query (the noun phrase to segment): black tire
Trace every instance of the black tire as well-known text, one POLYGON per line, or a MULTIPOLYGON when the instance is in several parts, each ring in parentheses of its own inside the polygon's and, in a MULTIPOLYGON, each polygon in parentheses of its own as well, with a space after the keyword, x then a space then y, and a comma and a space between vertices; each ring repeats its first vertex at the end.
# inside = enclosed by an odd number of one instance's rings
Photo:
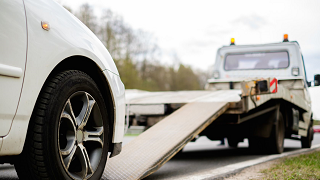
POLYGON ((23 151, 16 159, 15 166, 19 179, 60 179, 100 179, 106 163, 109 145, 108 143, 109 130, 107 109, 102 96, 95 82, 86 74, 80 71, 74 70, 70 70, 59 73, 47 81, 42 89, 30 120, 26 139, 23 151))
POLYGON ((283 143, 284 145, 285 130, 284 121, 281 112, 279 112, 279 119, 277 120, 275 125, 273 125, 271 133, 269 138, 255 137, 250 137, 249 140, 249 146, 250 150, 254 153, 273 154, 280 154, 282 153, 284 148, 283 143))
POLYGON ((235 138, 232 138, 228 137, 227 139, 229 147, 236 148, 238 147, 239 140, 235 138))
POLYGON ((279 119, 278 119, 276 124, 273 126, 271 134, 267 141, 268 141, 268 148, 269 153, 276 154, 280 154, 283 152, 284 148, 284 147, 285 127, 283 117, 281 112, 279 112, 279 119))
POLYGON ((308 129, 308 132, 307 137, 301 137, 301 144, 302 148, 311 148, 312 144, 312 140, 313 140, 314 133, 312 125, 310 125, 308 129))

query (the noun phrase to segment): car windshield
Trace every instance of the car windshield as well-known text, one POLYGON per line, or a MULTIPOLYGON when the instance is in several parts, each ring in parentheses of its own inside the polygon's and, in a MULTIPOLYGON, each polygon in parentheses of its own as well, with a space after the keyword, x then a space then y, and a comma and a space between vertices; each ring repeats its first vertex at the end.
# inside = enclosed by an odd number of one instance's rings
POLYGON ((254 53, 234 54, 230 54, 226 56, 225 62, 224 66, 225 70, 239 70, 260 69, 279 69, 286 68, 289 66, 289 62, 288 53, 286 52, 262 52, 258 53, 254 53))

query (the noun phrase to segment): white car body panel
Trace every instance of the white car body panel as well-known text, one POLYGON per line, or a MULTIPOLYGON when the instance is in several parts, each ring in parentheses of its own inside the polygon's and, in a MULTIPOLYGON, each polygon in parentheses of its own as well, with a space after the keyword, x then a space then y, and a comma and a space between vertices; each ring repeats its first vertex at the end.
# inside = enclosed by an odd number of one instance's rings
POLYGON ((26 23, 24 7, 22 0, 15 1, 0 1, 0 17, 1 21, 0 30, 0 52, 1 56, 0 65, 0 98, 2 102, 5 99, 10 99, 10 101, 5 101, 5 103, 0 103, 0 120, 1 124, 0 129, 0 136, 4 136, 7 135, 10 129, 12 121, 16 112, 21 91, 23 80, 23 73, 25 69, 26 54, 27 42, 26 23), (19 44, 14 40, 18 38, 20 40, 19 44))
POLYGON ((115 104, 116 106, 114 107, 118 107, 115 114, 116 118, 115 124, 114 126, 113 143, 118 143, 122 142, 124 134, 125 126, 124 122, 125 112, 125 95, 124 97, 125 92, 125 88, 119 76, 115 74, 108 70, 104 71, 105 75, 107 72, 111 78, 112 83, 114 86, 112 93, 113 93, 113 97, 116 99, 115 104))
POLYGON ((24 0, 26 12, 28 31, 28 50, 25 77, 19 105, 17 110, 17 114, 13 121, 10 132, 7 136, 3 137, 3 145, 0 151, 0 155, 13 155, 21 153, 27 130, 29 120, 41 88, 51 72, 60 62, 69 57, 77 55, 85 57, 94 61, 103 72, 111 90, 115 111, 115 115, 114 132, 112 140, 113 144, 122 142, 124 131, 125 102, 124 91, 124 86, 120 79, 119 74, 112 58, 107 50, 97 37, 83 24, 75 17, 53 0, 24 0), (50 28, 49 32, 41 28, 41 21, 49 22, 50 28))

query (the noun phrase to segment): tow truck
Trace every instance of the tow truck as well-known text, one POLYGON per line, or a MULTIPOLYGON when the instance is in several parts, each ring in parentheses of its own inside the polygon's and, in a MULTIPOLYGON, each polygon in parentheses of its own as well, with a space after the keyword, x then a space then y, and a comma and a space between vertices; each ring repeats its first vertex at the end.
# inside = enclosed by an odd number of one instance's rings
POLYGON ((154 172, 183 148, 188 142, 193 140, 200 135, 204 135, 213 140, 218 140, 227 137, 229 146, 235 147, 246 137, 249 141, 249 148, 255 151, 279 154, 283 152, 284 138, 300 140, 302 148, 310 148, 313 138, 311 102, 308 90, 310 84, 307 80, 303 56, 297 41, 288 41, 288 35, 285 33, 283 42, 257 45, 235 45, 235 41, 232 37, 230 46, 224 46, 218 49, 214 67, 213 78, 208 80, 204 91, 151 92, 134 90, 126 91, 127 121, 133 120, 140 123, 145 123, 149 128, 132 141, 123 147, 121 154, 116 157, 110 159, 103 174, 103 179, 142 179, 154 172))

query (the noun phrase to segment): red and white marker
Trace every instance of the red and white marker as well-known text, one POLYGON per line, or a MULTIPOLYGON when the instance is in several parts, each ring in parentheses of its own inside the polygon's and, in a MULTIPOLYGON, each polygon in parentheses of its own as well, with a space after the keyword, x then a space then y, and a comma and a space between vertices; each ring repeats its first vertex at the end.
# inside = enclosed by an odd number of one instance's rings
POLYGON ((277 87, 278 83, 276 78, 273 78, 270 82, 270 92, 273 93, 277 93, 277 89, 279 89, 277 87))

